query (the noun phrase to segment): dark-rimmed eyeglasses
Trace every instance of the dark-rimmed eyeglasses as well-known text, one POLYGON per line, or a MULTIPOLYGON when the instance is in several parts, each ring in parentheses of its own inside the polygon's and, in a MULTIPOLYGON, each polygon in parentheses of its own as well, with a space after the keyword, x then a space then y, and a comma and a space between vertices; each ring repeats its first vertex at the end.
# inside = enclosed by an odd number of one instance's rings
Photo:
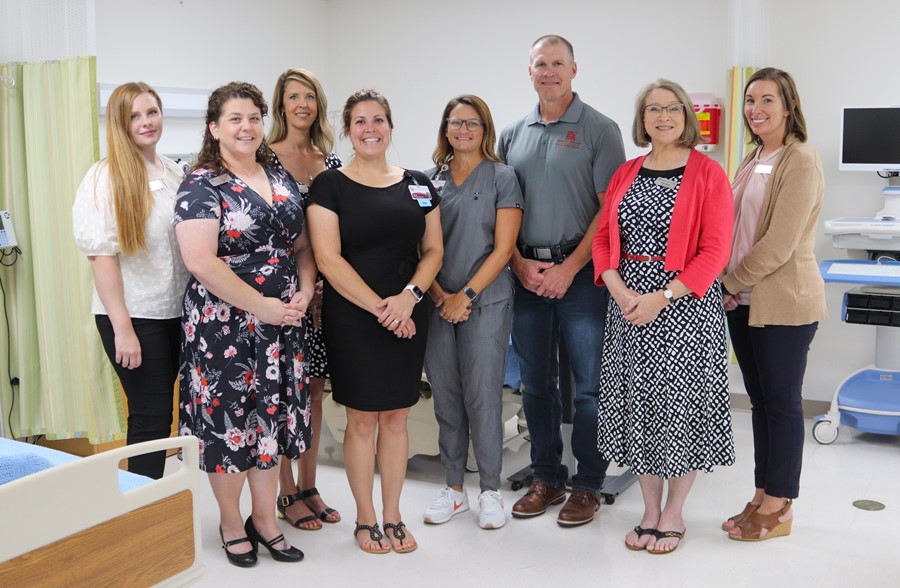
POLYGON ((464 124, 468 130, 475 131, 484 124, 483 121, 476 119, 470 119, 448 118, 446 121, 449 127, 455 130, 460 129, 464 124))

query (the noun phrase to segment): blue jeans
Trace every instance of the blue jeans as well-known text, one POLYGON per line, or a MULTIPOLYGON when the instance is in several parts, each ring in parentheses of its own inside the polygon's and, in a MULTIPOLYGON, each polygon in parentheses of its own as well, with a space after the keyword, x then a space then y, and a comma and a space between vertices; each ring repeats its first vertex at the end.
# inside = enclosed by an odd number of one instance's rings
POLYGON ((555 320, 559 326, 559 335, 567 350, 575 387, 571 445, 572 452, 577 461, 577 470, 572 479, 572 488, 598 492, 602 486, 609 462, 601 457, 597 447, 598 431, 598 396, 608 291, 593 284, 593 265, 589 264, 576 275, 566 294, 560 300, 541 297, 526 289, 516 279, 512 337, 514 349, 519 361, 524 388, 523 403, 531 444, 532 467, 535 480, 557 487, 565 486, 568 478, 568 469, 561 461, 563 443, 560 427, 562 420, 562 399, 559 387, 559 373, 556 339, 553 334, 555 320))

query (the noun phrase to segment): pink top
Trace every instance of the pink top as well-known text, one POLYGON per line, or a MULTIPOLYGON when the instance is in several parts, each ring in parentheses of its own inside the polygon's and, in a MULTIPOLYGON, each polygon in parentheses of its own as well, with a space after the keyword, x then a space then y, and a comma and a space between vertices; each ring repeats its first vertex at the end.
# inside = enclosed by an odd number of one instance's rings
MULTIPOLYGON (((757 147, 757 152, 752 160, 740 170, 732 185, 732 190, 735 197, 735 218, 731 257, 726 266, 726 274, 732 272, 749 252, 754 244, 767 182, 783 146, 763 158, 759 157, 761 149, 757 147)), ((748 287, 737 294, 739 303, 749 306, 752 287, 748 287)))

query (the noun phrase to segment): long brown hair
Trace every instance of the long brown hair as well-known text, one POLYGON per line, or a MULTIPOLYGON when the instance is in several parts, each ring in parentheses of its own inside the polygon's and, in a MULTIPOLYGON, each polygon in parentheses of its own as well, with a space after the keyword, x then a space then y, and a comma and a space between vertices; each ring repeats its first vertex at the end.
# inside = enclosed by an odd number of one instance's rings
POLYGON ((309 135, 309 143, 317 148, 323 156, 327 157, 333 151, 334 141, 334 129, 328 117, 327 102, 323 87, 317 77, 310 71, 298 68, 291 68, 282 73, 277 79, 272 101, 273 120, 271 129, 266 139, 269 145, 277 143, 285 139, 288 131, 285 119, 284 98, 285 87, 289 81, 297 81, 313 91, 316 97, 317 115, 310 128, 309 135))
POLYGON ((107 104, 107 122, 106 129, 108 149, 107 163, 116 218, 120 250, 125 255, 134 255, 146 248, 145 226, 153 207, 153 195, 149 188, 149 179, 144 158, 130 135, 132 108, 135 98, 147 92, 154 97, 162 115, 162 105, 158 93, 145 82, 130 82, 118 86, 111 94, 107 104))
POLYGON ((487 159, 498 163, 501 161, 494 151, 495 137, 495 127, 489 108, 485 102, 477 96, 469 94, 464 94, 451 99, 446 106, 442 114, 441 123, 439 127, 437 145, 431 158, 438 167, 448 162, 450 157, 453 153, 453 149, 446 135, 448 120, 451 111, 461 104, 472 107, 478 114, 483 124, 483 135, 480 147, 482 156, 487 159))
MULTIPOLYGON (((230 99, 250 99, 259 110, 263 118, 268 112, 268 107, 260 90, 254 85, 244 82, 232 82, 214 90, 209 97, 206 118, 206 124, 201 149, 194 169, 207 169, 216 174, 221 174, 228 171, 221 157, 219 142, 213 137, 210 128, 210 123, 217 123, 223 113, 223 107, 230 99)), ((274 163, 274 154, 263 139, 255 155, 256 162, 266 167, 272 167, 274 163)))
MULTIPOLYGON (((808 138, 806 123, 801 107, 799 94, 795 82, 790 74, 782 70, 770 66, 756 71, 747 82, 744 89, 745 97, 750 85, 759 80, 773 81, 777 86, 785 109, 789 114, 786 122, 784 140, 790 135, 794 136, 801 142, 806 142, 808 138)), ((762 139, 753 132, 745 115, 744 123, 752 142, 757 145, 762 144, 762 139)))

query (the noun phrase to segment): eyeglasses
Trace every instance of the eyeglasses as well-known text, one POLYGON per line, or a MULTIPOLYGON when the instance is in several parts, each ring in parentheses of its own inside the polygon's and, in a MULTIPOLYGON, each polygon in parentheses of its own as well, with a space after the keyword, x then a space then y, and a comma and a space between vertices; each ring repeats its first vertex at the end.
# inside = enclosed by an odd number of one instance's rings
POLYGON ((644 114, 656 117, 660 117, 665 110, 672 118, 683 114, 684 109, 684 105, 680 103, 675 103, 667 106, 651 105, 644 107, 644 114))
POLYGON ((448 118, 446 121, 449 127, 455 130, 460 129, 465 124, 468 130, 475 131, 484 124, 483 121, 476 119, 467 119, 467 120, 456 118, 448 118))

